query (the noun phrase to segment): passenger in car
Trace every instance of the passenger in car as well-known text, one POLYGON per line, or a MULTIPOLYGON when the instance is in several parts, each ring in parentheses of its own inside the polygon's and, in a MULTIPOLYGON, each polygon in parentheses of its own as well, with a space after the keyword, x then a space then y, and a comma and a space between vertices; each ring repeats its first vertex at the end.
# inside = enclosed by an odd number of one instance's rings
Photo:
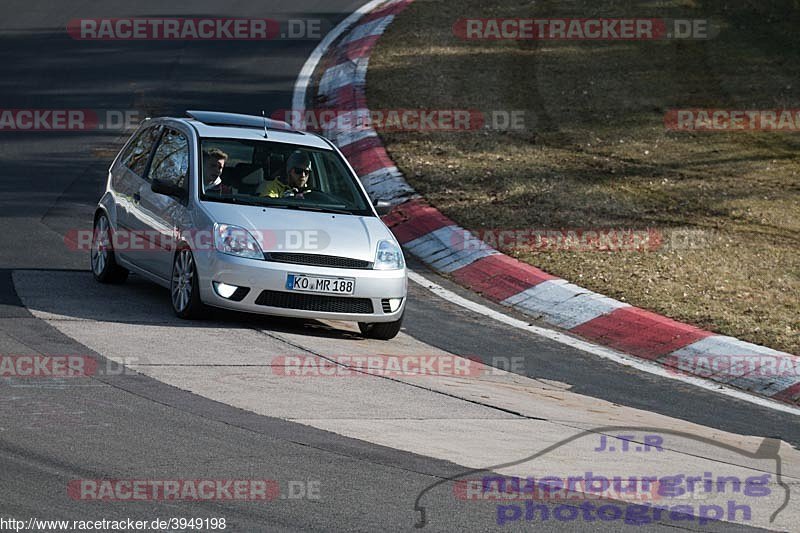
POLYGON ((229 156, 221 150, 214 148, 203 152, 203 180, 205 193, 230 194, 231 189, 222 183, 222 173, 229 156))
POLYGON ((288 159, 286 164, 287 174, 287 183, 285 184, 277 178, 267 182, 263 182, 257 191, 257 195, 264 197, 278 198, 283 197, 297 197, 302 198, 304 193, 309 192, 308 183, 312 170, 311 161, 307 153, 303 151, 297 150, 292 153, 288 159))

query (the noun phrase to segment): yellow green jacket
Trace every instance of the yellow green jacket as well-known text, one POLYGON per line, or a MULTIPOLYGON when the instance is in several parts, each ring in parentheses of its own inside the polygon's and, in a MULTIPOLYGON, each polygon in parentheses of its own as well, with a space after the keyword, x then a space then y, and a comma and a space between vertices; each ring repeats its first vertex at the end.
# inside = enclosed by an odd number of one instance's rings
POLYGON ((277 179, 276 179, 262 183, 259 187, 256 192, 257 195, 262 197, 279 198, 283 195, 284 192, 290 188, 288 185, 284 184, 277 179))

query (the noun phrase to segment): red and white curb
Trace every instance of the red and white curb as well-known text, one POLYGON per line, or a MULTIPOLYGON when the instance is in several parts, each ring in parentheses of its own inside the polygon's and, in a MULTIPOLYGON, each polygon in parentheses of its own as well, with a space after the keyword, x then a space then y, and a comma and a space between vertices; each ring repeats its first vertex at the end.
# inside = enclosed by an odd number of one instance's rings
MULTIPOLYGON (((376 132, 365 126, 353 127, 356 121, 334 120, 320 132, 336 143, 355 169, 372 199, 388 201, 396 207, 383 219, 407 251, 435 270, 448 275, 458 283, 488 298, 590 341, 680 372, 697 375, 722 384, 794 405, 800 404, 800 357, 711 332, 658 315, 588 290, 503 254, 487 245, 475 247, 464 246, 466 231, 426 202, 407 183, 386 152, 376 132), (747 370, 732 371, 731 361, 745 362, 756 358, 762 363, 747 370)), ((305 111, 307 102, 316 111, 333 110, 338 117, 349 110, 356 114, 367 109, 365 90, 366 76, 371 50, 397 14, 414 0, 371 1, 348 18, 326 37, 306 64, 295 88, 294 111, 305 111), (315 74, 320 77, 315 87, 308 86, 315 74)), ((481 242, 475 237, 470 237, 469 242, 481 242)))

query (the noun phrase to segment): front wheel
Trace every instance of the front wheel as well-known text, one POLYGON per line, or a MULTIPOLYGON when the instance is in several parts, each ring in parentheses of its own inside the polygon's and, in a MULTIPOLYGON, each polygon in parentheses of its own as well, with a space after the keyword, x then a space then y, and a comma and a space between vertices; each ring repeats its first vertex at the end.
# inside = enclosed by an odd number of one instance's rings
POLYGON ((170 286, 171 299, 174 312, 179 317, 185 319, 197 319, 203 316, 205 309, 199 294, 199 283, 197 271, 191 250, 187 247, 181 247, 174 256, 172 276, 170 286))
POLYGON ((403 313, 398 321, 381 323, 372 323, 360 322, 358 323, 361 334, 368 338, 380 340, 389 340, 395 337, 400 331, 404 315, 403 313))
POLYGON ((111 228, 107 217, 104 213, 97 217, 94 226, 91 248, 91 267, 95 279, 101 283, 112 284, 124 283, 130 272, 117 264, 111 238, 111 228))

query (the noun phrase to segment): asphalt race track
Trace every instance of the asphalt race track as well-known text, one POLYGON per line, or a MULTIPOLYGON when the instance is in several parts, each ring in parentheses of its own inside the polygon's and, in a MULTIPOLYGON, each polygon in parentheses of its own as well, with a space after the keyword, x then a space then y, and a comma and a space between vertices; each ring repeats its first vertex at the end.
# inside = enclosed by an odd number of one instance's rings
MULTIPOLYGON (((446 301, 413 282, 402 335, 388 343, 363 339, 353 324, 310 322, 218 312, 203 322, 183 322, 172 315, 167 292, 133 275, 124 286, 105 287, 93 282, 86 251, 72 251, 63 238, 71 231, 90 228, 94 207, 104 186, 108 165, 127 136, 119 131, 0 132, 2 171, 0 202, 0 354, 82 354, 96 357, 108 371, 86 380, 0 380, 0 518, 92 520, 225 517, 228 531, 351 530, 412 530, 420 517, 414 501, 429 486, 479 465, 505 464, 578 430, 607 425, 676 428, 748 447, 766 437, 784 440, 784 479, 793 488, 800 482, 800 465, 789 446, 800 447, 800 427, 795 414, 725 396, 678 381, 649 374, 510 327, 446 301), (340 354, 431 354, 467 355, 496 366, 517 360, 516 374, 489 376, 480 382, 380 378, 287 379, 274 371, 285 355, 325 358, 340 354), (89 501, 71 497, 66 487, 78 479, 274 479, 282 493, 272 501, 89 501), (499 384, 511 390, 508 397, 496 396, 499 384), (524 405, 512 394, 531 392, 524 405), (465 443, 457 453, 448 445, 465 443)), ((0 23, 1 54, 0 101, 5 109, 63 109, 136 110, 149 115, 182 115, 187 108, 256 113, 291 108, 294 79, 320 39, 249 41, 79 41, 66 32, 68 20, 84 17, 241 17, 321 19, 328 30, 364 3, 359 1, 227 2, 42 2, 9 0, 0 23)), ((425 494, 430 530, 486 530, 498 527, 493 505, 465 503, 441 488, 425 494)), ((737 463, 712 447, 683 443, 674 447, 675 463, 737 463)), ((664 520, 634 529, 724 531, 754 529, 742 524, 711 523, 700 526, 664 520)), ((492 309, 500 309, 414 264, 413 269, 432 281, 492 309)), ((575 523, 551 521, 535 525, 543 531, 573 531, 575 523)), ((580 523, 580 530, 619 531, 619 522, 580 523)), ((524 521, 502 526, 502 530, 530 528, 524 521)))

